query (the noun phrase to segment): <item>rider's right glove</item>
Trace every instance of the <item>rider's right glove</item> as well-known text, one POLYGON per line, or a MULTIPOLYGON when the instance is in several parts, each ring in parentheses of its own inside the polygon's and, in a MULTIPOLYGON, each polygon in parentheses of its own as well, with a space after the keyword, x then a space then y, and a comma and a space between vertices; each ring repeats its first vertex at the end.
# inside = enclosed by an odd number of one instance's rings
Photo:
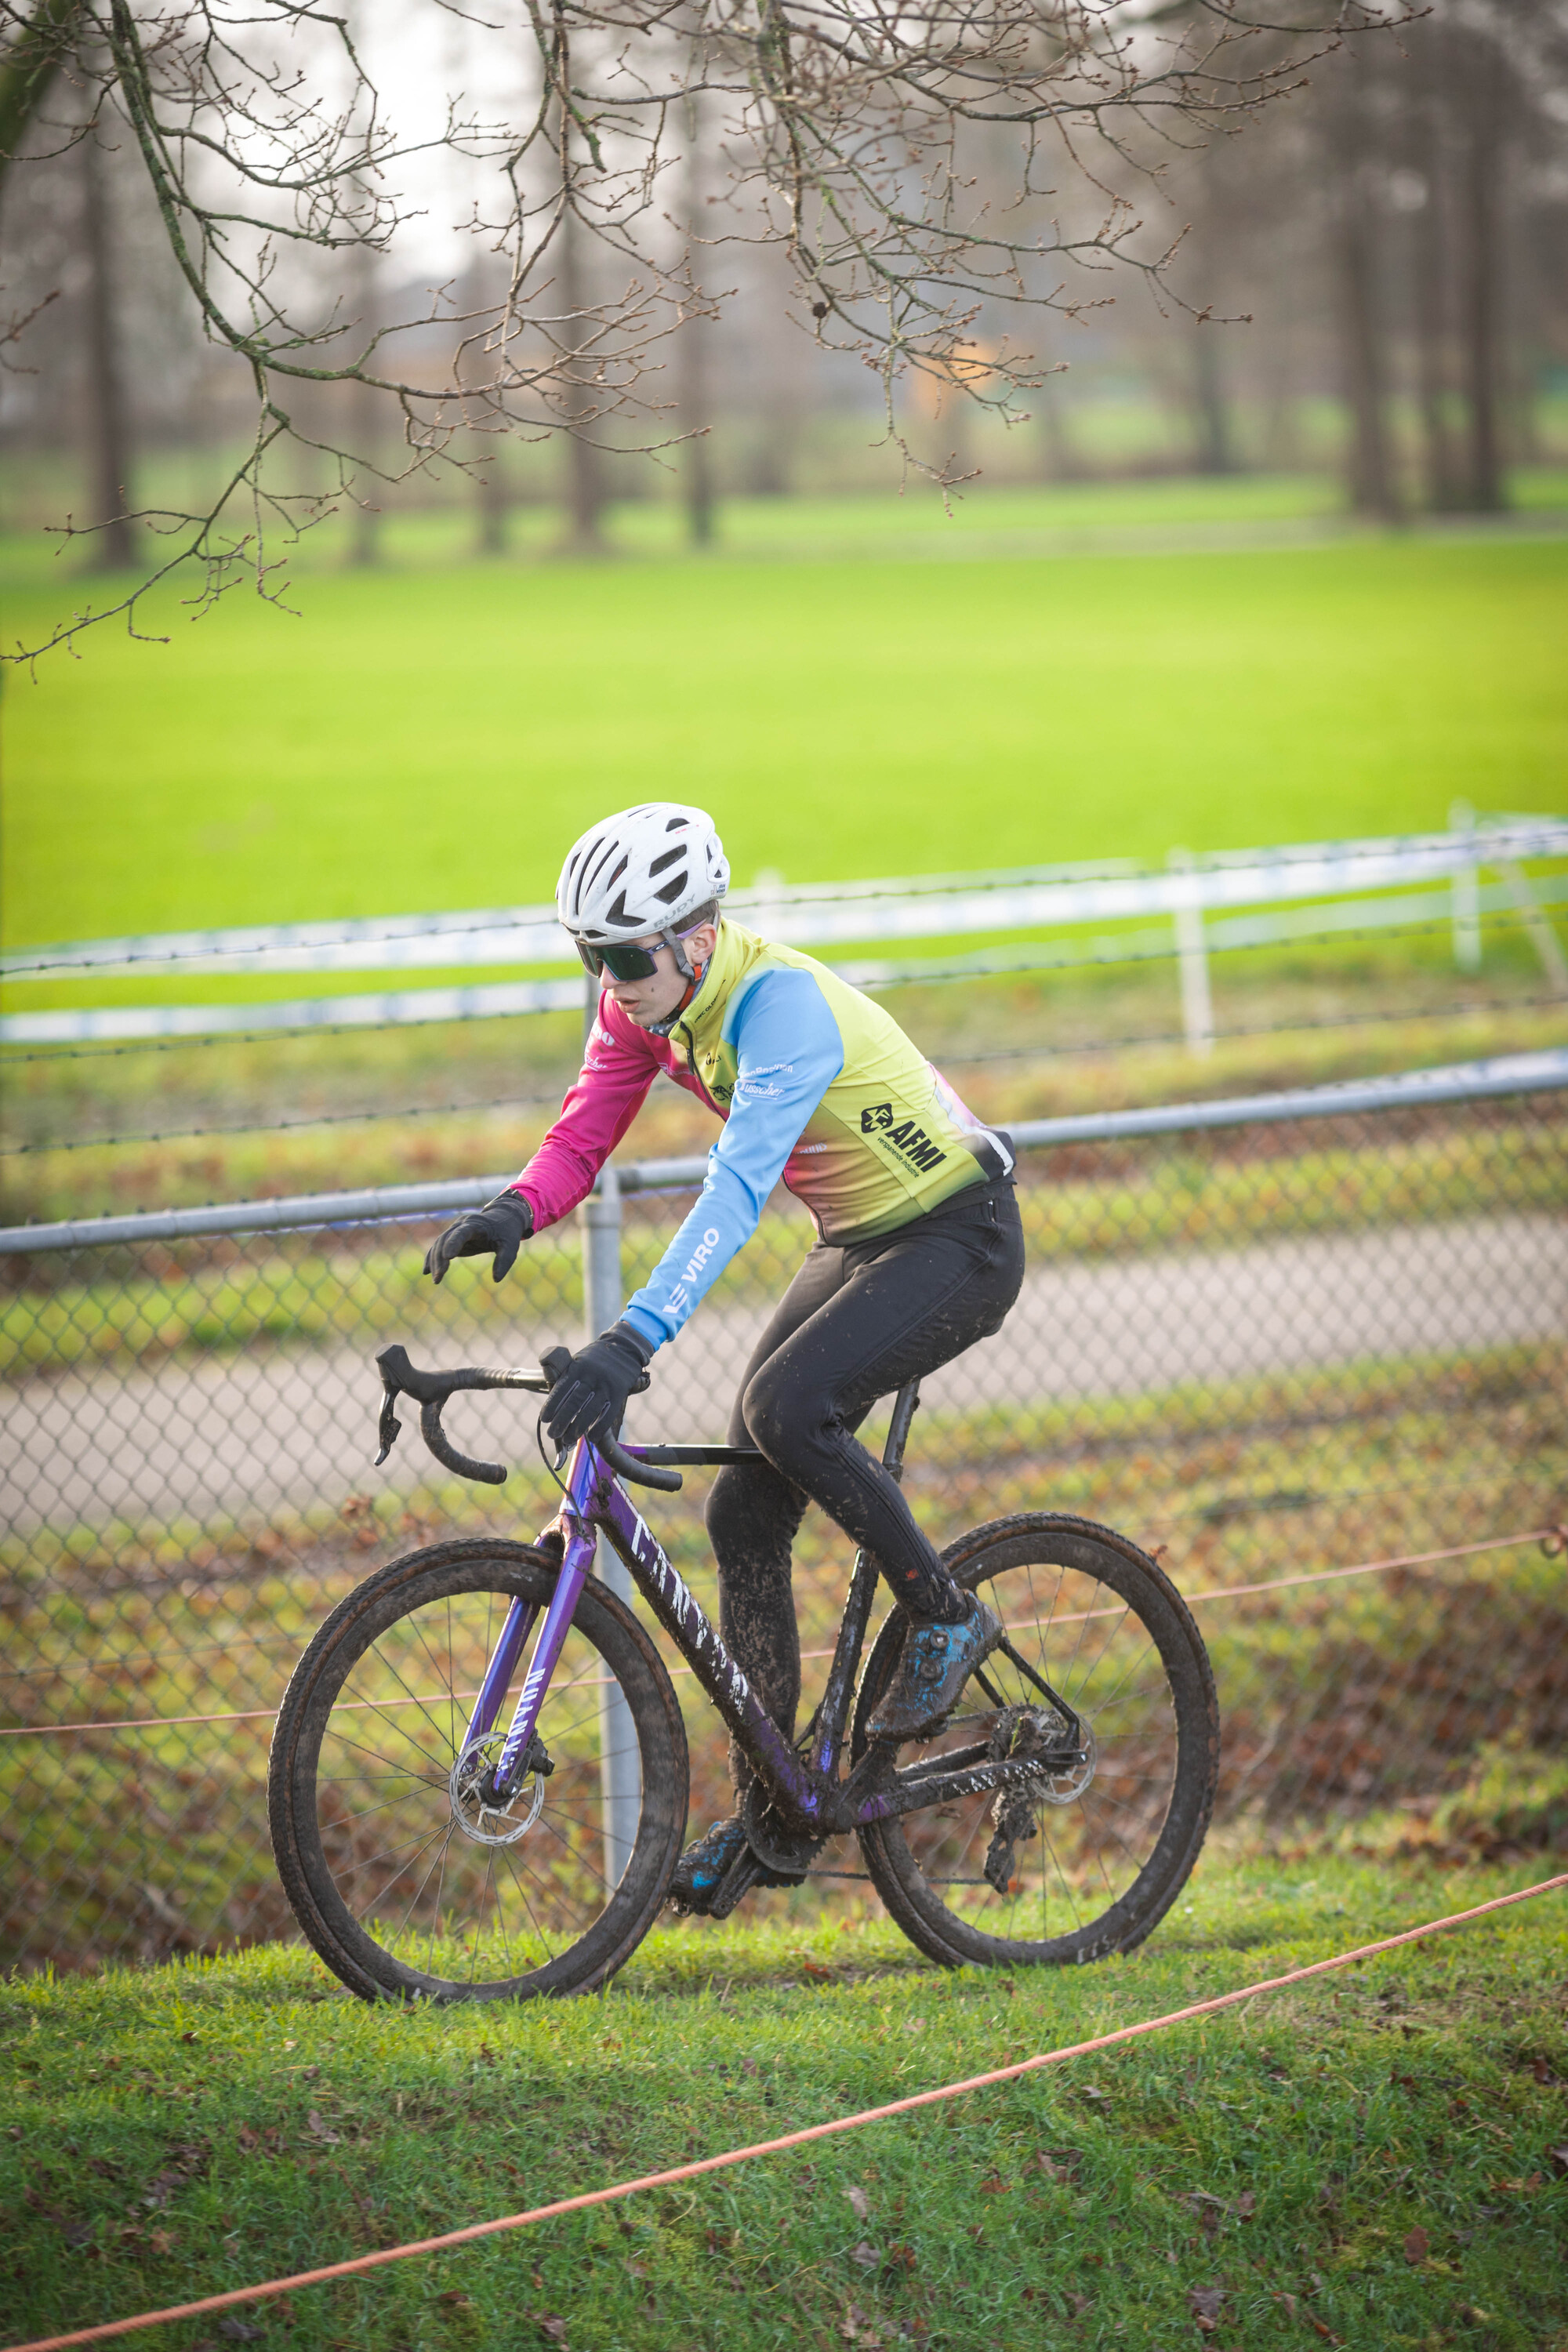
POLYGON ((543 1426, 562 1452, 582 1437, 616 1436, 630 1396, 647 1387, 647 1367, 654 1351, 647 1339, 622 1320, 573 1355, 558 1375, 542 1409, 543 1426))
POLYGON ((427 1251, 423 1268, 439 1286, 454 1258, 493 1252, 493 1279, 499 1283, 514 1264, 521 1244, 533 1234, 533 1213, 526 1196, 516 1191, 504 1192, 477 1211, 465 1213, 441 1234, 427 1251))

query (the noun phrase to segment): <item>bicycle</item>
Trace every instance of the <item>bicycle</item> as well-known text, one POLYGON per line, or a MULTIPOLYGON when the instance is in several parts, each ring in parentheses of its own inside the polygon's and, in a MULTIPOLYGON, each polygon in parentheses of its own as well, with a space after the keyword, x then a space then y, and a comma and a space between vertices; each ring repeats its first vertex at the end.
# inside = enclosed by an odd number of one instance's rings
MULTIPOLYGON (((858 1554, 821 1703, 793 1740, 773 1721, 631 1500, 628 1485, 677 1492, 682 1468, 759 1457, 724 1445, 642 1445, 580 1441, 563 1472, 562 1508, 532 1546, 488 1537, 446 1541, 382 1567, 332 1610, 299 1661, 278 1717, 269 1765, 269 1820, 279 1875, 304 1935, 344 1985, 365 1999, 488 2000, 583 1991, 603 1986, 637 1949, 662 1906, 688 1822, 686 1729, 668 1671, 639 1619, 591 1570, 602 1533, 756 1772, 745 1818, 752 1847, 773 1871, 803 1877, 832 1838, 855 1833, 870 1882, 911 1942, 942 1965, 1082 1963, 1135 1948, 1165 1914, 1194 1865, 1212 1812, 1220 1747, 1215 1683, 1198 1628, 1168 1576, 1125 1537, 1064 1514, 1021 1514, 971 1529, 943 1554, 961 1586, 986 1585, 1008 1631, 946 1718, 904 1747, 869 1740, 864 1728, 897 1662, 906 1621, 893 1609, 860 1669, 879 1580, 874 1561, 858 1554), (617 1787, 637 1823, 626 1851, 606 1828, 617 1787), (505 1728, 501 1717, 531 1633, 533 1644, 505 1728)), ((419 1372, 398 1345, 382 1351, 381 1463, 398 1434, 397 1399, 417 1402, 426 1445, 455 1475, 499 1485, 507 1470, 458 1452, 440 1423, 449 1397, 470 1389, 545 1392, 569 1358, 557 1348, 535 1370, 419 1372)), ((900 1477, 919 1383, 897 1395, 882 1459, 900 1477)))

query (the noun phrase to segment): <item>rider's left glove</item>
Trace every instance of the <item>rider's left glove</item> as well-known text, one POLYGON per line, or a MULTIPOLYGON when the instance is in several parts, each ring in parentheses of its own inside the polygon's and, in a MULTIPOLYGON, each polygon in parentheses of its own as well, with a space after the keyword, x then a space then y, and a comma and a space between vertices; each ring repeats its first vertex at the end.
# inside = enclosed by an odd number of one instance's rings
POLYGON ((493 1279, 499 1283, 514 1263, 521 1242, 532 1235, 533 1213, 526 1195, 508 1190, 479 1209, 461 1216, 437 1237, 426 1253, 423 1270, 440 1285, 453 1259, 461 1255, 492 1254, 493 1279))
POLYGON ((580 1438, 613 1436, 618 1433, 629 1396, 646 1386, 646 1370, 654 1348, 631 1327, 622 1320, 574 1355, 552 1388, 542 1410, 543 1424, 554 1444, 563 1451, 580 1438))

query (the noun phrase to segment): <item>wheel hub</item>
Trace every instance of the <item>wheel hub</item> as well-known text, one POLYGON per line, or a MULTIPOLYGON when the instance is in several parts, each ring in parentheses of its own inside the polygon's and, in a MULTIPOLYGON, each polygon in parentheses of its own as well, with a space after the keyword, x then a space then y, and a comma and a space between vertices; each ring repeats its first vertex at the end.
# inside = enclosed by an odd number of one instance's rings
MULTIPOLYGON (((1037 1703, 1001 1708, 995 1717, 990 1744, 994 1758, 1016 1761, 1047 1757, 1068 1747, 1069 1726, 1056 1707, 1037 1703)), ((1092 1726, 1079 1714, 1080 1749, 1071 1762, 1043 1771, 1017 1793, 1030 1801, 1060 1806, 1075 1801, 1093 1781, 1097 1751, 1092 1726)))
POLYGON ((493 1775, 505 1743, 505 1735, 498 1730, 468 1743, 455 1760, 449 1778, 449 1790, 455 1823, 465 1836, 486 1846, 509 1846, 522 1838, 537 1821, 544 1801, 544 1773, 534 1769, 504 1801, 484 1792, 494 1788, 493 1775))

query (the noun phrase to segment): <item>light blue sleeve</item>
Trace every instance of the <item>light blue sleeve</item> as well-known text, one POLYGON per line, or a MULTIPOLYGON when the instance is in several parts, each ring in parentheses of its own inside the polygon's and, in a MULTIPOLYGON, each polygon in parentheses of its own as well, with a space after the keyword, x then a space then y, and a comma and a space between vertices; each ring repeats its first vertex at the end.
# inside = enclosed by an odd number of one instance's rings
POLYGON ((843 1066, 844 1050, 838 1024, 810 972, 774 969, 755 981, 737 1009, 732 1040, 737 1055, 737 1076, 724 1131, 709 1154, 706 1179, 700 1197, 647 1284, 628 1301, 624 1318, 656 1348, 675 1336, 714 1281, 755 1229, 764 1204, 815 1109, 843 1066))

